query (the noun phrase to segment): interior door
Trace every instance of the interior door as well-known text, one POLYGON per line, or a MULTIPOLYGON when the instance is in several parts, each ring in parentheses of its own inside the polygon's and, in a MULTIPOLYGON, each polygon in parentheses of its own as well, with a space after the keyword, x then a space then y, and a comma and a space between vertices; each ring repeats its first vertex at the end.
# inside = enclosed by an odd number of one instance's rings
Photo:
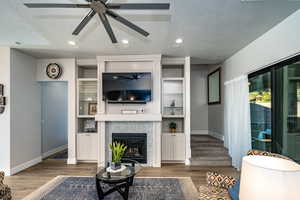
POLYGON ((52 151, 67 144, 68 142, 68 99, 68 95, 67 82, 41 82, 42 105, 41 103, 42 109, 42 153, 44 153, 52 151))

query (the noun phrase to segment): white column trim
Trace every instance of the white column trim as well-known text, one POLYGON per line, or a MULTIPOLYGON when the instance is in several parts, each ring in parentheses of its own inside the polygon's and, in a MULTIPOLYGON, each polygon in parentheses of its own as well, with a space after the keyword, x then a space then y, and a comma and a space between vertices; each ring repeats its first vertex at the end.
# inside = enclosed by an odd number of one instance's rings
POLYGON ((185 60, 184 72, 185 78, 185 122, 185 126, 186 144, 186 159, 185 163, 186 165, 190 165, 191 151, 190 139, 191 127, 191 123, 190 116, 191 118, 190 105, 190 97, 191 99, 190 90, 191 92, 190 85, 190 72, 191 68, 190 61, 190 57, 186 57, 185 60))

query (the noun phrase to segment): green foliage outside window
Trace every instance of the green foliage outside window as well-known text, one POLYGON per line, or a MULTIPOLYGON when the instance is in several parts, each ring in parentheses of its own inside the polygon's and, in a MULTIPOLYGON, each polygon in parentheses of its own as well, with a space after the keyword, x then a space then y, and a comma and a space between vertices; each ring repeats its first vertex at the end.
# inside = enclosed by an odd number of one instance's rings
POLYGON ((267 90, 260 92, 256 91, 250 92, 249 95, 249 101, 253 103, 267 103, 271 102, 271 92, 268 90, 267 90))

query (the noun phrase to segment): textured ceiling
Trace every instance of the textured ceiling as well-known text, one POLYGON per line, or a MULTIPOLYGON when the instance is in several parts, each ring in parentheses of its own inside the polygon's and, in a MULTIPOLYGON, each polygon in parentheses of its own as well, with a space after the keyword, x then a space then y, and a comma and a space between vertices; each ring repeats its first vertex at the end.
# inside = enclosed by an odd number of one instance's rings
POLYGON ((88 11, 88 9, 28 9, 22 3, 54 3, 81 3, 85 0, 8 0, 1 2, 0 13, 0 45, 9 45, 23 50, 37 57, 93 57, 97 55, 156 54, 163 54, 171 56, 191 56, 203 63, 216 63, 221 62, 257 38, 300 8, 300 2, 287 0, 269 0, 254 2, 244 2, 237 0, 125 0, 111 0, 111 2, 140 3, 162 2, 171 4, 171 9, 167 11, 118 11, 118 13, 150 32, 150 36, 146 39, 109 18, 118 40, 129 39, 129 45, 117 44, 113 46, 96 15, 79 36, 75 37, 70 34, 88 11), (180 45, 175 45, 175 39, 179 37, 184 38, 184 43, 180 45), (78 46, 67 45, 69 40, 75 40, 78 46), (14 43, 20 42, 21 46, 14 43))

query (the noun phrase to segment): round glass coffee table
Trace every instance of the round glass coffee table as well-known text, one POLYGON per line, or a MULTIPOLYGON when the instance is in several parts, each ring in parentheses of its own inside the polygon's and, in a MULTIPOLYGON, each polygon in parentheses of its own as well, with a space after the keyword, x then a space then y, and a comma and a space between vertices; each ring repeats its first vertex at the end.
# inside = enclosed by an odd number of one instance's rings
POLYGON ((98 197, 100 200, 104 199, 104 197, 114 192, 119 192, 120 195, 126 200, 128 199, 129 189, 133 184, 133 181, 136 174, 140 172, 141 168, 141 164, 136 161, 127 159, 123 159, 122 162, 123 170, 119 172, 108 172, 108 163, 106 168, 102 168, 97 172, 96 177, 96 186, 98 197), (106 187, 104 189, 104 184, 108 186, 106 190, 107 191, 104 191, 106 187))

